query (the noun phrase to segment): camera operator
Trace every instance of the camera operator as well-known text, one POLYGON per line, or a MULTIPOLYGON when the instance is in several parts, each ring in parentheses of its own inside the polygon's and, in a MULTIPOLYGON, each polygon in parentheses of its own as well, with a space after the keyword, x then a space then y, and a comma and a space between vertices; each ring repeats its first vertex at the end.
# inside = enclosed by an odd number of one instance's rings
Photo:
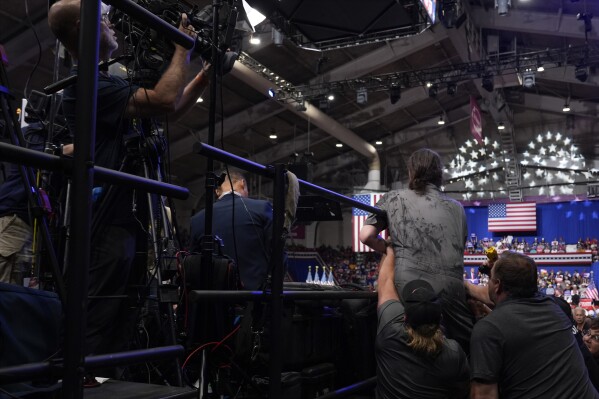
MULTIPOLYGON (((121 350, 127 341, 126 331, 122 331, 124 323, 123 304, 120 299, 93 299, 97 296, 124 296, 129 281, 137 268, 132 267, 137 245, 148 242, 144 232, 147 210, 141 209, 148 202, 141 197, 137 200, 135 191, 125 186, 101 187, 101 193, 94 203, 91 262, 89 273, 89 296, 85 354, 109 353, 121 350)), ((177 119, 192 107, 208 83, 208 63, 191 81, 187 82, 187 75, 190 69, 190 51, 176 44, 175 50, 169 65, 153 89, 138 87, 105 71, 100 71, 98 77, 97 116, 95 146, 95 165, 141 175, 143 170, 138 160, 128 155, 125 143, 141 135, 143 140, 143 130, 135 124, 138 118, 168 116, 169 122, 177 119)), ((49 27, 70 53, 74 62, 72 74, 77 72, 78 42, 80 27, 80 0, 61 0, 51 6, 48 16, 49 27)), ((106 61, 118 47, 114 30, 105 13, 104 7, 100 25, 99 58, 106 61)), ((76 84, 65 89, 63 99, 63 111, 73 135, 87 133, 74 130, 77 109, 76 84)), ((188 24, 186 15, 182 14, 179 29, 193 37, 195 33, 188 24)))

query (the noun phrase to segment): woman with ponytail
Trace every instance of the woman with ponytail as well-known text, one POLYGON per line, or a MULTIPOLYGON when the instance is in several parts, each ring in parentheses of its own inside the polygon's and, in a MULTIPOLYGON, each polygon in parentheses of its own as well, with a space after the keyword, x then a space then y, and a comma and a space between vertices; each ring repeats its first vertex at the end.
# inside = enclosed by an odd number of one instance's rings
POLYGON ((377 206, 385 211, 385 215, 370 215, 360 233, 361 241, 378 252, 385 253, 386 245, 391 245, 395 255, 395 267, 394 282, 399 292, 412 280, 424 280, 430 283, 440 299, 442 307, 442 324, 448 337, 457 340, 468 354, 470 336, 473 325, 473 316, 466 302, 466 294, 463 282, 463 259, 465 242, 468 234, 465 213, 461 204, 450 198, 440 191, 442 180, 442 165, 439 155, 430 149, 420 149, 413 153, 408 160, 409 185, 407 189, 392 190, 382 197, 377 206), (389 233, 388 243, 378 234, 387 228, 389 233))

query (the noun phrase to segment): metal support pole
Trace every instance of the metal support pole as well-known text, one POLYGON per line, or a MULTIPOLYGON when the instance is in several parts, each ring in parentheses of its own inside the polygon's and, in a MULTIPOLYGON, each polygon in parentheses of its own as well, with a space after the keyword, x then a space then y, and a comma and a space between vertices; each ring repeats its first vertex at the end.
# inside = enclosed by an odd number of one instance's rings
POLYGON ((283 300, 282 296, 283 288, 283 251, 284 243, 283 230, 285 206, 285 169, 283 164, 279 164, 275 165, 274 180, 273 207, 273 225, 271 263, 272 277, 271 291, 272 295, 271 300, 271 342, 269 354, 270 358, 269 369, 269 397, 273 399, 277 398, 281 398, 281 374, 283 358, 282 349, 282 332, 283 300))
MULTIPOLYGON (((204 143, 194 143, 194 152, 207 157, 215 159, 240 168, 249 171, 253 173, 272 178, 273 176, 273 169, 227 152, 204 143)), ((385 214, 382 209, 363 204, 357 201, 327 189, 300 179, 298 179, 300 186, 311 192, 317 193, 333 200, 365 210, 372 213, 380 215, 385 214)))
POLYGON ((334 391, 318 397, 317 399, 325 399, 342 398, 354 393, 362 391, 366 389, 370 389, 376 386, 377 377, 372 377, 367 379, 343 388, 334 391))
MULTIPOLYGON (((341 289, 336 290, 316 290, 294 291, 282 291, 281 294, 284 300, 323 300, 338 299, 377 299, 377 293, 370 291, 348 291, 341 289)), ((272 294, 271 292, 257 291, 209 290, 194 290, 189 293, 189 298, 190 302, 203 301, 208 301, 233 302, 237 301, 267 299, 272 294)))
MULTIPOLYGON (((95 180, 115 184, 125 184, 133 188, 166 196, 173 198, 185 200, 189 197, 189 190, 185 188, 167 183, 157 181, 99 166, 93 167, 95 180)), ((62 170, 67 174, 72 174, 74 169, 74 160, 69 158, 64 158, 0 142, 0 159, 5 160, 9 162, 27 165, 43 169, 56 170, 62 170)))
POLYGON ((99 28, 101 12, 101 0, 81 1, 80 30, 78 47, 79 61, 79 76, 77 88, 76 123, 76 130, 74 138, 73 190, 72 229, 73 236, 77 238, 76 245, 72 245, 70 258, 77 267, 69 268, 67 276, 68 291, 66 304, 65 333, 65 368, 62 389, 62 397, 66 399, 79 399, 83 397, 84 358, 83 353, 86 315, 91 229, 91 201, 96 130, 96 116, 98 64, 99 54, 99 28))

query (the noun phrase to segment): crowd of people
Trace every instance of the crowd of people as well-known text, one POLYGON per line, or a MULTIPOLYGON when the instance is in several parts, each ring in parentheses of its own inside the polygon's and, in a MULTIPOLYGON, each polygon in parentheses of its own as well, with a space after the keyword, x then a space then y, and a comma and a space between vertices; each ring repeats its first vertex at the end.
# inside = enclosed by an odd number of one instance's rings
POLYGON ((538 238, 527 239, 523 237, 520 238, 509 235, 496 240, 486 237, 479 239, 475 233, 471 233, 466 243, 465 254, 484 254, 487 249, 493 247, 500 251, 509 250, 519 253, 534 254, 553 254, 583 252, 591 252, 594 261, 599 260, 598 246, 598 242, 597 238, 592 238, 587 237, 585 241, 580 237, 576 243, 566 243, 563 237, 555 238, 551 241, 546 241, 544 237, 538 238))

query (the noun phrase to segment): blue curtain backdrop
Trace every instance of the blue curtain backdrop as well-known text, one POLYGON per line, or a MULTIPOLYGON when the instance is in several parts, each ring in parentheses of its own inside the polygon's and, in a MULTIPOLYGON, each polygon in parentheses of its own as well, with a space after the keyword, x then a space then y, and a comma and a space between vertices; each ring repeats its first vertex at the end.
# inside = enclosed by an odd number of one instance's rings
MULTIPOLYGON (((520 241, 524 237, 530 244, 536 236, 540 240, 544 237, 546 242, 550 242, 554 239, 562 237, 567 244, 575 244, 580 237, 583 241, 587 238, 599 238, 599 201, 575 201, 571 202, 549 203, 537 204, 537 232, 515 233, 510 233, 520 241)), ((503 232, 499 233, 492 233, 488 231, 488 207, 465 207, 469 233, 475 233, 479 240, 485 237, 491 238, 495 241, 509 234, 503 232)))
MULTIPOLYGON (((579 239, 586 240, 586 238, 599 238, 599 201, 574 201, 570 202, 550 203, 537 204, 537 232, 511 233, 512 236, 517 237, 519 242, 524 237, 530 244, 535 237, 540 241, 543 237, 547 243, 562 236, 566 244, 575 244, 579 239)), ((503 232, 493 233, 488 231, 488 206, 480 207, 465 207, 468 226, 468 235, 474 232, 479 240, 486 237, 495 241, 509 234, 503 232)), ((599 262, 595 262, 591 267, 578 267, 541 266, 546 269, 565 270, 572 271, 576 269, 581 273, 592 269, 595 284, 599 286, 599 262)), ((465 271, 469 274, 470 268, 465 266, 465 271)))

